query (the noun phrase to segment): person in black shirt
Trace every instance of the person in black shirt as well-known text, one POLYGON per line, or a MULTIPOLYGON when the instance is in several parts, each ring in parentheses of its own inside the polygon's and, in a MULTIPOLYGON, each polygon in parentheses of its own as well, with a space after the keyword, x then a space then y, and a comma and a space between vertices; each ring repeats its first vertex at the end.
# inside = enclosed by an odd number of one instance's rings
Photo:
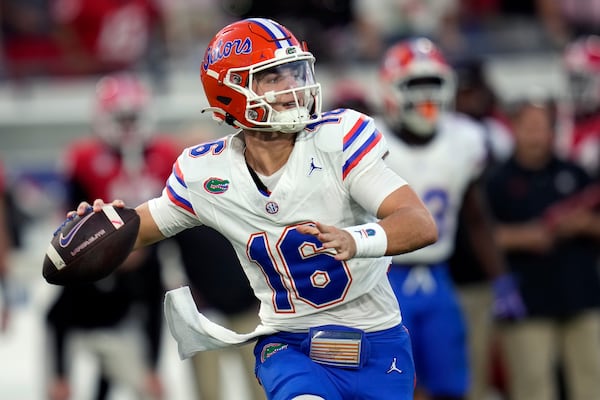
POLYGON ((600 237, 600 212, 573 200, 573 196, 592 185, 592 180, 582 168, 573 163, 559 159, 554 153, 554 106, 550 101, 533 99, 519 103, 512 114, 515 145, 512 157, 492 171, 487 186, 491 209, 497 221, 496 236, 507 257, 508 264, 517 281, 529 315, 523 320, 504 323, 501 330, 504 354, 507 365, 509 392, 511 400, 544 400, 559 398, 556 376, 558 361, 562 361, 567 395, 570 400, 600 399, 600 279, 597 267, 600 237))

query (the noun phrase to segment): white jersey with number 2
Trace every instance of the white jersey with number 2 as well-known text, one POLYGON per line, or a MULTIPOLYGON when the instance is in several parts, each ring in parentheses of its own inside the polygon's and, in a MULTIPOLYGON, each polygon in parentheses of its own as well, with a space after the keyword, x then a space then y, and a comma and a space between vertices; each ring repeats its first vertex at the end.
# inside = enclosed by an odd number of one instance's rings
MULTIPOLYGON (((270 193, 258 189, 245 162, 243 136, 239 133, 186 149, 178 158, 161 197, 149 201, 151 213, 164 236, 171 236, 188 227, 200 224, 211 226, 223 234, 231 241, 254 291, 261 303, 260 314, 262 325, 282 331, 303 331, 312 326, 328 324, 348 325, 368 331, 384 329, 397 325, 401 319, 397 301, 388 283, 386 272, 391 260, 388 256, 376 259, 353 259, 343 262, 335 260, 330 252, 324 251, 316 238, 298 233, 297 226, 317 221, 340 228, 375 221, 376 211, 385 197, 407 183, 397 175, 382 182, 378 173, 369 175, 369 171, 387 167, 381 159, 387 150, 386 142, 371 118, 351 110, 325 112, 323 118, 298 134, 293 150, 275 187, 269 188, 270 193)), ((219 257, 219 254, 198 254, 199 269, 204 257, 219 257)))
POLYGON ((407 144, 392 133, 382 130, 387 140, 390 152, 385 160, 392 169, 403 176, 417 193, 431 213, 435 220, 438 231, 438 239, 436 243, 413 252, 393 257, 394 263, 411 264, 430 264, 446 261, 453 252, 458 219, 465 192, 469 184, 480 175, 484 166, 486 151, 483 139, 484 135, 479 126, 458 115, 447 113, 441 118, 435 136, 429 144, 419 146, 407 144))

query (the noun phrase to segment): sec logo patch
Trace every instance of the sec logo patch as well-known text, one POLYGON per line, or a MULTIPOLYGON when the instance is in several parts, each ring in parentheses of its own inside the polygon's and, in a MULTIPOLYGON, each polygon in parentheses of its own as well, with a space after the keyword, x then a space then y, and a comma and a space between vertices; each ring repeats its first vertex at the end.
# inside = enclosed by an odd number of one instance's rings
POLYGON ((266 203, 265 208, 266 212, 270 214, 275 214, 279 211, 279 207, 277 203, 272 201, 268 201, 270 202, 266 203))

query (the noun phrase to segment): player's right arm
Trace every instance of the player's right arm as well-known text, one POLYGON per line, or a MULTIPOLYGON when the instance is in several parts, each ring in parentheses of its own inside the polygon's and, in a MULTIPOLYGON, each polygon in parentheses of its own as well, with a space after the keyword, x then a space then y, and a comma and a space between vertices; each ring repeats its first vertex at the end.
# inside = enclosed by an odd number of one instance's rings
MULTIPOLYGON (((150 212, 147 201, 145 202, 135 208, 140 218, 140 226, 135 244, 133 250, 146 246, 165 239, 165 236, 162 234, 150 212)), ((106 203, 101 199, 95 199, 92 205, 94 212, 99 212, 106 203)), ((81 202, 75 212, 79 215, 85 214, 90 204, 87 202, 81 202)), ((125 203, 121 200, 115 200, 110 203, 112 206, 121 208, 125 207, 125 203)))

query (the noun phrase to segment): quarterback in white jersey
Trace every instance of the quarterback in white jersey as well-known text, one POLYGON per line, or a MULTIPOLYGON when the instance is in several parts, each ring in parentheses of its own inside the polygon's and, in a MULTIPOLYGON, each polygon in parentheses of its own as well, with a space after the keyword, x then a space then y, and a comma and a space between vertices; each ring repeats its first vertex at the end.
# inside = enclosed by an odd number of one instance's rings
MULTIPOLYGON (((136 206, 141 222, 135 248, 172 236, 185 229, 202 224, 213 227, 231 241, 260 304, 261 325, 253 332, 240 334, 216 325, 197 312, 188 291, 177 289, 166 294, 165 309, 167 321, 183 358, 199 351, 255 340, 256 374, 270 400, 355 398, 379 400, 394 399, 413 400, 414 368, 409 334, 402 322, 399 306, 386 275, 392 255, 413 251, 433 243, 437 238, 434 219, 412 188, 385 164, 386 142, 371 118, 355 111, 341 109, 322 114, 320 108, 320 86, 314 79, 314 57, 286 28, 271 19, 253 18, 228 24, 210 41, 201 66, 201 80, 214 118, 240 129, 236 134, 188 148, 178 158, 161 197, 136 206)), ((104 201, 94 200, 94 210, 99 211, 104 201)), ((83 202, 76 211, 82 215, 88 203, 83 202)), ((124 206, 122 201, 113 201, 113 205, 124 206)))
POLYGON ((409 182, 433 215, 438 230, 438 241, 433 245, 408 253, 394 256, 388 276, 402 309, 403 322, 411 332, 417 375, 417 386, 422 389, 433 399, 463 399, 467 395, 469 380, 465 326, 446 262, 453 252, 460 209, 464 206, 468 215, 466 219, 474 251, 492 277, 503 272, 503 264, 493 241, 488 217, 483 206, 481 190, 477 181, 485 165, 486 152, 483 133, 476 124, 447 112, 455 91, 454 75, 438 48, 428 39, 418 38, 398 43, 388 49, 381 64, 380 74, 385 96, 385 121, 380 126, 390 145, 386 163, 409 182))
MULTIPOLYGON (((228 237, 237 253, 254 292, 261 302, 260 317, 263 325, 279 330, 304 331, 313 326, 353 320, 356 327, 368 332, 389 328, 398 324, 400 318, 394 295, 385 277, 390 263, 389 257, 336 260, 330 250, 324 249, 318 239, 298 232, 298 227, 318 221, 335 226, 354 226, 376 221, 375 215, 382 200, 392 192, 405 184, 404 180, 385 171, 382 158, 386 151, 385 141, 369 117, 351 110, 340 110, 324 114, 321 121, 308 126, 297 134, 294 150, 284 167, 277 171, 277 184, 257 188, 244 157, 245 144, 241 133, 186 149, 177 160, 162 197, 149 201, 149 208, 162 233, 169 237, 184 229, 201 223, 213 227, 228 237)), ((259 177, 264 184, 272 177, 259 177)))

